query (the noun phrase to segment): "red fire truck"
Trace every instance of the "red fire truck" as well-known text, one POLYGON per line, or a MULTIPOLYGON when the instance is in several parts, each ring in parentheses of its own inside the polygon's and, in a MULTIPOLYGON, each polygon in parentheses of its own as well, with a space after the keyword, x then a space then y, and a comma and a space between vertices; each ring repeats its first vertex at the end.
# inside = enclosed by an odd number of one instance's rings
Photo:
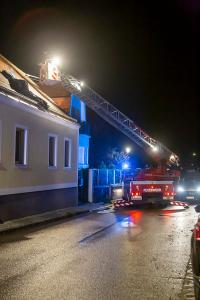
POLYGON ((128 176, 124 180, 124 199, 114 201, 113 203, 116 208, 120 207, 129 206, 134 204, 151 203, 165 203, 167 204, 174 200, 175 194, 175 183, 179 180, 180 176, 180 171, 167 169, 167 168, 162 166, 157 168, 149 168, 142 170, 138 170, 132 177, 128 176))

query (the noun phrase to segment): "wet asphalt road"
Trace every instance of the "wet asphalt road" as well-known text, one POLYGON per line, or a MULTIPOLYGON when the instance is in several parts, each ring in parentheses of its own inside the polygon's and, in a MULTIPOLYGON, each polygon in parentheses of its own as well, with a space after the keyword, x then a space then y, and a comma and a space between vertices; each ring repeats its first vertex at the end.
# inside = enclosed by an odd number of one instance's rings
POLYGON ((56 222, 43 226, 37 226, 0 236, 0 300, 51 299, 87 300, 132 299, 136 300, 151 299, 182 299, 181 293, 190 253, 190 241, 191 231, 197 216, 192 206, 188 209, 181 211, 164 211, 160 209, 151 209, 131 210, 121 213, 94 213, 71 220, 56 222))

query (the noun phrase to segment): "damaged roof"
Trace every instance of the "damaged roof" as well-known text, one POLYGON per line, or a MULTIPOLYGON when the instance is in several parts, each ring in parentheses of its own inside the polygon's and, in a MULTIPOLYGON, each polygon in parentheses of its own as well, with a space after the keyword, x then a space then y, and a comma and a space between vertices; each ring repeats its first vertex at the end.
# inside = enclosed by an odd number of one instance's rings
POLYGON ((42 110, 56 115, 74 123, 77 123, 77 121, 69 116, 58 107, 53 100, 40 89, 38 85, 27 76, 23 71, 18 68, 3 56, 0 54, 0 90, 9 95, 16 96, 24 101, 42 110))

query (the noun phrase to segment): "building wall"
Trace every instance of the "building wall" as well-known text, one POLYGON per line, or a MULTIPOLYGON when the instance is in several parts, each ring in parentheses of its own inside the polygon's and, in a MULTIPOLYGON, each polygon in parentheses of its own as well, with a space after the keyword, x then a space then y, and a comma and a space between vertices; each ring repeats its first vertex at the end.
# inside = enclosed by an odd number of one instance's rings
POLYGON ((22 104, 1 95, 0 98, 0 175, 0 219, 10 219, 24 215, 32 214, 73 205, 77 205, 78 152, 79 127, 75 124, 69 121, 68 122, 54 116, 50 116, 47 112, 42 112, 34 108, 29 108, 26 104, 22 104), (27 166, 15 166, 15 130, 16 126, 22 126, 28 129, 28 161, 27 166), (57 167, 52 169, 48 168, 48 134, 52 134, 57 135, 58 142, 57 161, 57 167), (69 138, 71 142, 71 168, 64 168, 64 138, 69 138), (15 209, 17 204, 19 204, 18 209, 15 209), (22 209, 20 214, 19 207, 22 209), (59 191, 56 194, 55 190, 59 191))
POLYGON ((76 206, 78 203, 78 190, 75 186, 74 188, 60 189, 26 193, 14 194, 0 196, 0 220, 4 221, 21 218, 32 215, 54 210, 61 209, 68 207, 76 206))

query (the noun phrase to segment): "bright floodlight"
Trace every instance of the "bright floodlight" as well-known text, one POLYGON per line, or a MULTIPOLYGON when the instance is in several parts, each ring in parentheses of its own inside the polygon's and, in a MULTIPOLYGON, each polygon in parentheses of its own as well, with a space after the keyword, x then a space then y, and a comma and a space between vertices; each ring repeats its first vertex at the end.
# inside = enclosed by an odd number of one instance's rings
POLYGON ((175 160, 175 157, 172 153, 170 156, 170 160, 173 161, 175 160))
POLYGON ((123 168, 124 170, 129 168, 129 164, 128 163, 124 163, 122 166, 122 170, 123 168))
POLYGON ((159 150, 158 146, 152 146, 152 151, 154 152, 158 152, 159 150))
POLYGON ((80 83, 81 88, 82 87, 86 84, 82 81, 80 83))
POLYGON ((130 147, 126 147, 125 150, 125 151, 127 154, 131 152, 131 148, 130 147))
POLYGON ((59 57, 54 57, 51 59, 54 64, 56 65, 60 65, 61 61, 59 57))
POLYGON ((184 188, 182 186, 178 186, 177 188, 177 192, 184 192, 184 188))

